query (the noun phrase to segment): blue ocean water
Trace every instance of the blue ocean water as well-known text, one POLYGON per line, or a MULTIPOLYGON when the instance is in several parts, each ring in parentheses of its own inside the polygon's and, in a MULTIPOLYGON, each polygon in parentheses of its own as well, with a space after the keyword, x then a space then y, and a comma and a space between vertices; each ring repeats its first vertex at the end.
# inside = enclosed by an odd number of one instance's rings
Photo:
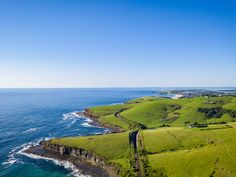
POLYGON ((29 145, 36 143, 41 140, 54 137, 75 136, 81 136, 102 133, 106 131, 106 129, 97 127, 93 127, 88 124, 88 119, 77 117, 74 112, 83 110, 87 107, 110 104, 120 103, 133 98, 149 95, 158 95, 158 90, 152 88, 148 89, 0 89, 0 177, 62 177, 75 175, 80 176, 78 173, 74 174, 75 170, 72 170, 70 165, 65 163, 63 165, 50 160, 27 157, 20 152, 29 145))

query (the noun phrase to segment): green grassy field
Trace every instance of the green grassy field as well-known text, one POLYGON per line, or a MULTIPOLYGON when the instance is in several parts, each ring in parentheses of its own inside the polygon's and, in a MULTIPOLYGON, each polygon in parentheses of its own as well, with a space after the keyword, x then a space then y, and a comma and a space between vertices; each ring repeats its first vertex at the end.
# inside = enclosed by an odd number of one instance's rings
POLYGON ((121 168, 119 174, 121 176, 128 176, 126 177, 133 175, 130 164, 130 153, 129 136, 129 132, 124 132, 122 133, 108 134, 92 136, 78 137, 73 137, 59 138, 51 140, 51 143, 54 144, 65 145, 71 147, 76 147, 81 148, 96 154, 106 160, 107 161, 105 162, 118 164, 121 168))
POLYGON ((139 123, 144 125, 148 128, 156 128, 164 125, 175 126, 183 126, 187 123, 193 123, 195 122, 208 124, 209 123, 218 123, 236 121, 236 97, 215 97, 207 98, 203 97, 184 99, 173 100, 173 99, 150 97, 142 98, 131 100, 124 104, 107 106, 102 106, 91 108, 89 108, 90 112, 97 117, 100 122, 105 124, 118 126, 124 130, 128 129, 130 123, 118 120, 114 115, 117 112, 121 110, 120 114, 123 118, 133 122, 139 123))
MULTIPOLYGON (((145 147, 148 157, 149 164, 153 170, 159 171, 160 170, 164 171, 164 174, 171 177, 183 177, 194 176, 198 177, 221 176, 236 176, 236 123, 233 123, 225 125, 214 125, 204 128, 197 128, 173 127, 163 128, 148 130, 143 130, 143 135, 145 147)), ((56 139, 52 140, 52 143, 67 145, 73 147, 80 147, 95 153, 106 159, 110 162, 118 163, 128 170, 130 169, 129 158, 129 151, 128 132, 123 133, 111 134, 104 135, 83 137, 76 137, 56 139)))
POLYGON ((134 128, 139 129, 138 140, 138 154, 143 176, 176 177, 215 177, 236 176, 236 122, 234 123, 236 119, 235 113, 236 109, 236 97, 216 97, 208 98, 202 97, 176 100, 163 98, 147 97, 127 101, 125 104, 106 106, 101 106, 87 109, 103 124, 106 124, 121 128, 125 132, 95 136, 81 137, 72 137, 56 139, 50 141, 53 143, 82 148, 92 152, 104 158, 108 161, 122 166, 124 173, 120 173, 119 176, 131 176, 136 174, 132 164, 130 162, 135 158, 131 147, 129 143, 129 132, 134 128), (190 128, 193 122, 203 123, 206 127, 190 128), (134 127, 130 125, 138 125, 140 124, 145 125, 147 129, 140 129, 140 127, 134 127))
POLYGON ((148 156, 149 162, 152 168, 157 170, 163 168, 167 176, 174 177, 190 177, 207 177, 212 176, 216 177, 231 176, 236 176, 236 141, 235 137, 236 133, 235 125, 231 126, 221 125, 223 126, 211 126, 207 128, 202 129, 196 128, 191 129, 185 128, 165 128, 154 130, 148 130, 144 131, 144 138, 146 150, 149 154, 148 156))
POLYGON ((128 131, 123 133, 109 134, 93 136, 77 137, 70 137, 64 138, 54 139, 50 142, 57 144, 62 144, 73 147, 79 147, 95 153, 108 160, 120 159, 129 157, 129 152, 128 147, 129 149, 128 131))
POLYGON ((129 124, 124 121, 117 118, 112 114, 110 115, 104 116, 100 118, 100 121, 104 124, 111 125, 111 124, 117 127, 122 128, 122 130, 129 130, 129 124))

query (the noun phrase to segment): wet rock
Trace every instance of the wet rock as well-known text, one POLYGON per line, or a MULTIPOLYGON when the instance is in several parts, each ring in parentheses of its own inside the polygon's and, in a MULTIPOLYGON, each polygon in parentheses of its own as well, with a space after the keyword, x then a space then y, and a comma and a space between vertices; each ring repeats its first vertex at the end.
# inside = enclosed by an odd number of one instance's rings
POLYGON ((61 156, 62 155, 70 155, 76 157, 81 157, 89 160, 90 161, 99 165, 105 165, 105 160, 100 157, 99 157, 93 153, 88 151, 81 148, 74 147, 70 147, 65 145, 54 144, 49 141, 42 141, 40 144, 40 145, 43 149, 50 150, 55 152, 59 152, 61 156))

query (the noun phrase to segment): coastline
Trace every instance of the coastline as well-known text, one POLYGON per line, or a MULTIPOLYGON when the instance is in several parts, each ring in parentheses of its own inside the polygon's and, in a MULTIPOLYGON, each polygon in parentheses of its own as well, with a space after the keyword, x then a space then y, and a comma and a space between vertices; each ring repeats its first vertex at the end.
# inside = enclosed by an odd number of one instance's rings
MULTIPOLYGON (((218 108, 218 102, 223 106, 229 103, 234 103, 234 98, 230 97, 218 97, 216 98, 198 97, 196 98, 189 98, 176 100, 166 99, 153 99, 149 98, 131 102, 132 106, 128 105, 113 107, 102 106, 97 108, 92 107, 79 112, 75 111, 63 114, 62 121, 58 123, 64 122, 69 123, 78 121, 77 122, 74 127, 78 128, 81 124, 86 131, 83 137, 74 137, 79 135, 69 134, 65 137, 59 135, 52 139, 39 140, 37 144, 33 142, 30 144, 28 143, 18 148, 15 154, 19 152, 20 148, 25 155, 34 159, 45 159, 46 161, 40 160, 36 162, 45 164, 45 166, 50 166, 50 163, 44 163, 47 161, 53 161, 58 166, 62 166, 66 169, 72 169, 69 171, 61 171, 64 173, 69 173, 77 177, 102 176, 107 177, 111 176, 139 174, 137 176, 142 173, 147 175, 156 173, 159 169, 158 166, 153 166, 154 170, 149 169, 148 163, 153 163, 154 159, 148 161, 147 156, 151 154, 149 150, 144 147, 144 140, 149 143, 147 147, 154 147, 158 149, 158 142, 155 144, 151 144, 155 141, 148 137, 158 136, 159 132, 148 130, 159 129, 159 127, 171 126, 171 122, 168 124, 157 125, 150 128, 143 128, 147 124, 136 124, 128 129, 129 132, 115 134, 116 130, 109 126, 104 129, 102 127, 104 122, 108 122, 110 124, 115 123, 114 118, 122 120, 120 113, 130 108, 134 109, 139 108, 143 105, 149 105, 151 108, 161 106, 167 109, 160 109, 160 115, 164 115, 166 117, 173 114, 177 116, 175 120, 182 117, 181 113, 179 114, 180 109, 185 110, 185 108, 189 108, 188 103, 193 101, 193 109, 201 112, 210 110, 213 108, 204 108, 205 104, 218 108), (113 115, 112 121, 108 121, 101 116, 113 115), (91 133, 90 129, 84 128, 87 124, 88 127, 93 127, 91 133), (144 136, 142 133, 142 129, 150 129, 145 131, 144 136), (140 132, 140 133, 133 129, 132 127, 136 127, 140 132), (170 113, 165 111, 170 108, 170 113), (26 147, 27 144, 28 148, 23 149, 22 147, 26 147), (87 123, 84 127, 83 122, 87 123), (174 114, 176 110, 178 114, 174 114), (96 134, 100 136, 92 136, 96 134), (142 154, 138 153, 140 152, 145 152, 142 154), (101 128, 95 128, 95 126, 99 127, 101 128), (111 129, 109 132, 107 128, 111 129)), ((220 121, 216 122, 214 118, 205 130, 214 130, 219 129, 234 128, 233 126, 219 125, 209 125, 212 124, 226 124, 220 121)), ((159 112, 155 109, 150 110, 144 107, 143 111, 146 116, 142 120, 148 119, 152 115, 159 112)), ((133 115, 128 115, 124 114, 124 119, 129 119, 129 117, 139 118, 140 113, 135 111, 133 115)), ((172 128, 170 127, 166 130, 163 127, 163 131, 172 131, 175 133, 175 124, 172 128)), ((161 153, 172 151, 176 145, 175 144, 169 149, 164 149, 161 153)), ((177 125, 180 127, 186 127, 186 120, 181 120, 182 125, 177 125)), ((232 122, 234 122, 235 112, 230 112, 232 115, 232 122)), ((204 118, 210 119, 206 113, 204 113, 204 118)), ((201 148, 202 146, 200 138, 198 147, 201 148)), ((190 118, 195 120, 195 115, 193 114, 190 118)), ((188 131, 183 130, 183 133, 187 135, 188 131)), ((190 146, 197 147, 194 143, 190 146)), ((203 128, 198 130, 202 132, 203 128)), ((226 111, 234 111, 230 109, 226 111)), ((63 131, 62 127, 59 131, 63 131)), ((216 113, 219 111, 216 108, 216 113)), ((172 138, 171 133, 169 138, 172 138)), ((179 152, 179 149, 174 150, 179 152)), ((152 153, 156 155, 159 153, 152 153)))
MULTIPOLYGON (((103 159, 95 155, 91 152, 85 151, 86 150, 75 148, 77 149, 64 150, 70 147, 64 147, 57 145, 53 146, 55 145, 50 144, 50 140, 46 140, 48 141, 42 141, 37 145, 31 146, 27 149, 21 152, 24 154, 30 157, 36 156, 40 158, 45 159, 55 160, 60 162, 64 161, 68 162, 77 169, 73 169, 71 170, 76 171, 76 174, 72 174, 75 176, 96 177, 117 177, 117 175, 116 171, 118 170, 114 165, 110 165, 106 163, 103 159), (84 153, 77 153, 76 155, 72 152, 76 151, 83 152, 84 153), (64 149, 63 151, 60 149, 64 149)), ((90 119, 92 121, 88 123, 93 126, 106 128, 109 130, 108 133, 115 133, 122 132, 121 128, 111 126, 109 125, 101 124, 96 117, 91 114, 90 114, 88 109, 83 110, 85 111, 80 112, 76 112, 77 115, 81 117, 90 119)))
POLYGON ((118 133, 123 131, 118 127, 113 126, 106 124, 104 124, 98 121, 98 117, 96 117, 89 112, 89 109, 86 108, 84 111, 80 112, 76 112, 77 115, 81 117, 87 118, 93 121, 89 122, 89 124, 93 126, 106 128, 109 129, 109 133, 118 133))
POLYGON ((41 157, 45 159, 49 159, 54 160, 61 162, 68 162, 74 166, 76 168, 74 176, 99 177, 117 177, 116 173, 113 171, 112 167, 109 166, 105 164, 104 160, 100 158, 97 156, 93 156, 93 154, 84 150, 78 149, 72 149, 71 147, 71 151, 68 151, 68 147, 58 146, 60 145, 54 145, 50 144, 50 141, 41 141, 39 145, 33 146, 32 146, 23 152, 30 156, 36 156, 41 157), (63 154, 61 150, 63 147, 64 149, 63 154), (75 153, 76 150, 79 153, 75 153))

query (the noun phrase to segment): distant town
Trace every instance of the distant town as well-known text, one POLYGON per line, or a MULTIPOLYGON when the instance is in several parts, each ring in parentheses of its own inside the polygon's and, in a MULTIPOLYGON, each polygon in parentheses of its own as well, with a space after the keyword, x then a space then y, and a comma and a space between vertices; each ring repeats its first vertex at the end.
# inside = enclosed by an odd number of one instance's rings
POLYGON ((236 96, 236 89, 221 89, 217 90, 209 89, 210 90, 206 89, 177 89, 175 90, 171 90, 161 91, 161 94, 174 94, 181 95, 178 97, 185 98, 201 97, 216 96, 236 96))

